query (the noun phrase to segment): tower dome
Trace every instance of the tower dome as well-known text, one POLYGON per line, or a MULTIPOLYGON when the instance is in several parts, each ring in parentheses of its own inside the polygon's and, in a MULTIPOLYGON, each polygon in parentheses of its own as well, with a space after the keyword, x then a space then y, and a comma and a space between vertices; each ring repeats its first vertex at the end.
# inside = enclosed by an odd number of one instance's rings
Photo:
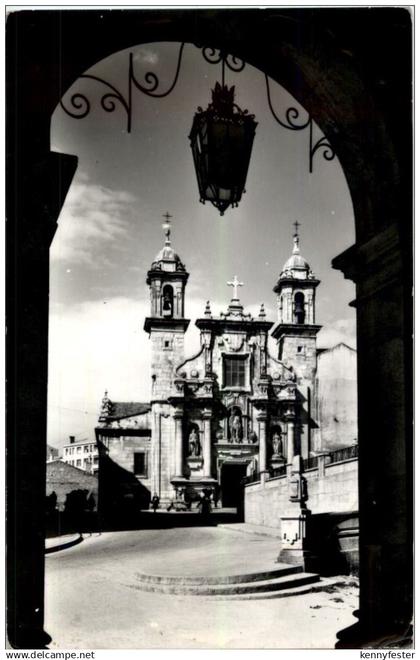
POLYGON ((296 232, 293 237, 293 242, 294 242, 292 254, 286 261, 280 274, 280 279, 312 279, 315 277, 311 269, 309 264, 300 252, 299 239, 299 234, 296 232))
POLYGON ((180 271, 186 271, 185 266, 178 255, 174 250, 171 244, 171 226, 169 221, 170 215, 166 214, 167 220, 163 225, 165 236, 165 243, 163 247, 156 256, 151 266, 151 271, 160 270, 169 272, 180 271))
POLYGON ((173 270, 170 267, 171 264, 175 264, 181 270, 185 270, 185 267, 180 258, 178 254, 175 252, 170 243, 165 242, 164 246, 159 252, 156 256, 152 264, 152 268, 157 265, 160 265, 160 269, 167 270, 173 270))

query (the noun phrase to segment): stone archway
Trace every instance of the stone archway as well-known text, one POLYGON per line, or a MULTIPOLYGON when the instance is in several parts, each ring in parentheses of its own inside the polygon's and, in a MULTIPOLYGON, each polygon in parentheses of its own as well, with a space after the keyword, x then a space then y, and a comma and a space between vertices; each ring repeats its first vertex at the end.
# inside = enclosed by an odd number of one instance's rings
POLYGON ((412 618, 412 459, 411 226, 411 24, 409 12, 403 8, 343 9, 160 10, 21 11, 10 14, 7 25, 8 157, 7 235, 8 395, 8 571, 15 581, 9 583, 9 638, 14 647, 38 648, 49 642, 43 628, 43 502, 44 498, 48 336, 48 251, 56 228, 58 216, 77 166, 77 158, 49 152, 50 117, 60 98, 76 78, 96 62, 117 51, 139 43, 155 41, 185 41, 222 47, 263 71, 288 90, 307 109, 333 145, 343 167, 353 202, 356 225, 356 244, 332 263, 356 284, 359 390, 361 588, 359 622, 354 631, 356 641, 343 639, 343 646, 358 645, 385 635, 402 634, 412 618))

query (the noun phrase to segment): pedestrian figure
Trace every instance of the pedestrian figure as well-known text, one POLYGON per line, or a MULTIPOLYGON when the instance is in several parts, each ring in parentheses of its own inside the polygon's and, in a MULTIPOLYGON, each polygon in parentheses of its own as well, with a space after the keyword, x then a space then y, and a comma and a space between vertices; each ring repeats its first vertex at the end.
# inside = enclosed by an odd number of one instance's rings
POLYGON ((159 506, 160 500, 160 499, 156 492, 155 492, 152 498, 152 502, 151 500, 153 510, 155 514, 159 506))
POLYGON ((203 493, 203 494, 200 498, 197 509, 198 507, 200 510, 200 512, 203 517, 204 518, 208 517, 211 512, 211 504, 209 495, 207 493, 203 493))
POLYGON ((217 508, 220 497, 220 489, 219 485, 216 485, 213 491, 213 497, 214 507, 217 508))

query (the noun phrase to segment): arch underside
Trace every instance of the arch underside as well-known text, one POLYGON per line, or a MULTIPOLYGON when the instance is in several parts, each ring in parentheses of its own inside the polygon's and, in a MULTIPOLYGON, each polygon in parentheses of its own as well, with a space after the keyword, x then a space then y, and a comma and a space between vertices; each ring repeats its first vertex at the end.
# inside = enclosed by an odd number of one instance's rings
POLYGON ((134 45, 156 41, 179 41, 223 48, 266 73, 286 89, 306 108, 333 146, 341 162, 352 198, 356 225, 356 244, 332 263, 355 282, 358 336, 360 529, 361 583, 359 625, 347 635, 342 633, 342 645, 363 644, 382 635, 402 634, 412 619, 412 483, 411 386, 412 363, 411 242, 412 226, 411 197, 411 24, 409 11, 399 8, 354 9, 160 10, 19 11, 10 14, 7 25, 8 217, 8 277, 7 288, 8 344, 8 500, 9 575, 16 577, 9 591, 9 639, 16 648, 40 648, 49 642, 43 628, 43 516, 45 475, 48 333, 48 253, 59 214, 77 166, 77 158, 50 152, 50 118, 63 93, 84 71, 111 54, 134 45))

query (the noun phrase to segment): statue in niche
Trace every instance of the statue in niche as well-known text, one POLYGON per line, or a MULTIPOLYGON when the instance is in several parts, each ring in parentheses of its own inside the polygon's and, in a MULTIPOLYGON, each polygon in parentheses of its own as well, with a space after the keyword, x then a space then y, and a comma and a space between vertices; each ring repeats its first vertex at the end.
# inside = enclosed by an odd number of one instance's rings
POLYGON ((229 421, 230 435, 230 443, 242 443, 243 433, 242 416, 240 410, 237 408, 233 408, 229 421))
POLYGON ((253 429, 252 423, 251 419, 248 423, 248 442, 254 444, 256 444, 258 441, 258 437, 255 431, 253 429))
POLYGON ((282 455, 282 443, 280 434, 278 430, 276 429, 272 435, 272 439, 273 455, 282 455))
POLYGON ((194 426, 190 432, 188 442, 188 455, 194 457, 199 457, 200 455, 201 449, 199 437, 197 430, 194 426))

